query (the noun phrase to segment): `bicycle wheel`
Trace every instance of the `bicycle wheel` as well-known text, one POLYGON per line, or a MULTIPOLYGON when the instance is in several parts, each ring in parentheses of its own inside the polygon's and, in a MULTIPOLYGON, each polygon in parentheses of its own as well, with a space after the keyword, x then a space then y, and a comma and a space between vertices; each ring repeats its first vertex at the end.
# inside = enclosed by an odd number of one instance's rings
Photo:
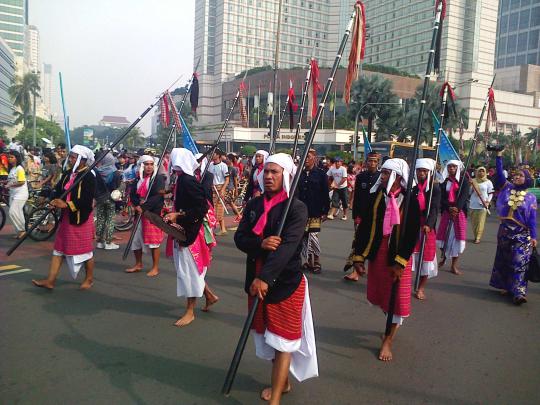
POLYGON ((26 220, 25 227, 27 233, 37 220, 38 221, 46 212, 47 214, 45 217, 32 232, 27 235, 31 238, 36 241, 44 241, 50 238, 56 231, 58 227, 59 223, 59 219, 56 212, 44 207, 40 208, 37 208, 31 211, 28 216, 26 220))
POLYGON ((113 216, 114 227, 116 231, 125 231, 130 230, 133 226, 133 220, 134 216, 133 207, 130 205, 126 205, 116 212, 114 218, 113 216))
POLYGON ((6 213, 2 206, 0 206, 0 230, 4 227, 6 220, 6 213))

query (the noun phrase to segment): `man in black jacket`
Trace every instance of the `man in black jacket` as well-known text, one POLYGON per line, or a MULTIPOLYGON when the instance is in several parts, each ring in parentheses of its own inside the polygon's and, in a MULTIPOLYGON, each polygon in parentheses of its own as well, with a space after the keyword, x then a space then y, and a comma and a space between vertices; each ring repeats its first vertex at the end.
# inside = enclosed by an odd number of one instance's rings
MULTIPOLYGON (((160 215, 164 205, 165 177, 157 173, 158 169, 154 158, 148 155, 142 155, 138 162, 140 169, 140 175, 136 187, 132 188, 131 195, 131 201, 137 214, 141 216, 144 209, 160 215), (149 191, 149 186, 153 175, 155 179, 149 191)), ((136 231, 131 248, 133 250, 136 261, 134 266, 125 270, 126 273, 131 273, 140 272, 143 268, 142 256, 144 252, 151 252, 153 266, 147 273, 147 277, 156 277, 159 273, 160 246, 164 236, 162 231, 143 216, 136 231)))
POLYGON ((275 404, 279 403, 282 393, 291 390, 288 375, 289 369, 298 381, 319 375, 318 371, 307 280, 302 273, 300 260, 301 242, 308 217, 306 206, 298 199, 293 200, 280 237, 275 236, 282 217, 283 210, 289 196, 290 186, 294 165, 291 156, 284 154, 277 154, 268 158, 264 168, 264 194, 249 201, 235 236, 235 242, 238 248, 247 254, 247 262, 245 290, 249 295, 249 304, 252 305, 252 297, 258 296, 261 301, 252 326, 257 356, 267 360, 274 360, 272 374, 272 387, 264 389, 261 393, 261 398, 275 404))
POLYGON ((308 219, 302 243, 302 262, 304 268, 315 273, 321 273, 321 267, 320 258, 321 250, 318 235, 321 229, 321 223, 325 221, 330 207, 328 180, 325 172, 316 166, 316 160, 317 154, 315 150, 311 149, 308 154, 298 184, 298 198, 308 207, 308 219))

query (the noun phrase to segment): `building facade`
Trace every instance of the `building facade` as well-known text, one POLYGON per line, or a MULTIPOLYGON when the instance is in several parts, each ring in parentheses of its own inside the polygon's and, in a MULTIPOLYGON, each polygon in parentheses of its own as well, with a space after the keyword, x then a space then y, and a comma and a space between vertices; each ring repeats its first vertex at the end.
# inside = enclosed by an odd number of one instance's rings
POLYGON ((16 56, 20 57, 24 57, 25 38, 26 10, 27 2, 24 0, 0 0, 0 36, 5 40, 16 56))
POLYGON ((0 126, 9 132, 9 128, 13 126, 14 120, 14 108, 9 95, 8 91, 14 80, 15 68, 15 56, 6 41, 4 41, 0 36, 0 126))
POLYGON ((40 72, 41 68, 40 45, 40 36, 39 31, 37 27, 33 25, 27 25, 25 28, 25 43, 24 60, 29 72, 33 72, 35 73, 40 72))

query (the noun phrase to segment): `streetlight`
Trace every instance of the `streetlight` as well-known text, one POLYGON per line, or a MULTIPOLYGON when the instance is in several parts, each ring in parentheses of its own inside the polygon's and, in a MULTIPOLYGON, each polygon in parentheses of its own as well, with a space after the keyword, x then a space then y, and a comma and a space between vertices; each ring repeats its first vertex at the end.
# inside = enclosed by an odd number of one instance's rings
POLYGON ((359 118, 361 113, 364 108, 370 105, 402 105, 402 103, 400 102, 392 102, 388 103, 367 103, 361 106, 361 107, 356 114, 355 121, 355 129, 353 143, 354 145, 353 158, 356 162, 357 158, 357 154, 358 152, 357 150, 358 146, 357 142, 358 136, 358 124, 359 118))

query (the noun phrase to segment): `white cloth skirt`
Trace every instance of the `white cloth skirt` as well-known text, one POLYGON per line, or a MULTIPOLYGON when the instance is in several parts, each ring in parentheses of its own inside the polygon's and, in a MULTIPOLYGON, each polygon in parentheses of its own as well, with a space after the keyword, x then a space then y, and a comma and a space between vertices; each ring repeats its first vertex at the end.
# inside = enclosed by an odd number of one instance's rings
POLYGON ((309 294, 308 281, 304 276, 306 285, 302 316, 303 321, 302 328, 302 338, 295 340, 288 340, 266 330, 264 334, 252 332, 254 339, 257 358, 272 361, 275 356, 275 350, 292 354, 290 368, 291 374, 300 382, 310 378, 318 376, 318 367, 315 338, 313 324, 309 294))
MULTIPOLYGON (((420 269, 420 276, 426 276, 430 278, 436 277, 438 274, 438 267, 437 258, 436 255, 433 261, 423 261, 422 265, 420 269)), ((412 272, 416 271, 419 253, 414 253, 412 256, 412 272)))
POLYGON ((93 256, 93 252, 77 255, 66 255, 63 253, 53 249, 53 256, 63 256, 68 267, 71 276, 75 281, 79 272, 86 261, 90 260, 93 256))
POLYGON ((9 202, 9 217, 14 227, 17 232, 21 232, 25 231, 25 225, 24 206, 27 200, 14 199, 10 197, 9 202))
POLYGON ((199 274, 197 265, 188 247, 182 247, 175 243, 173 250, 173 258, 177 276, 177 296, 190 298, 197 297, 202 297, 204 291, 206 268, 202 274, 199 274))
MULTIPOLYGON (((458 257, 465 251, 466 241, 461 241, 456 239, 455 236, 454 228, 452 225, 449 233, 448 242, 446 248, 446 257, 452 257, 450 258, 458 257)), ((437 240, 437 248, 442 249, 444 248, 444 241, 440 240, 437 240)))

